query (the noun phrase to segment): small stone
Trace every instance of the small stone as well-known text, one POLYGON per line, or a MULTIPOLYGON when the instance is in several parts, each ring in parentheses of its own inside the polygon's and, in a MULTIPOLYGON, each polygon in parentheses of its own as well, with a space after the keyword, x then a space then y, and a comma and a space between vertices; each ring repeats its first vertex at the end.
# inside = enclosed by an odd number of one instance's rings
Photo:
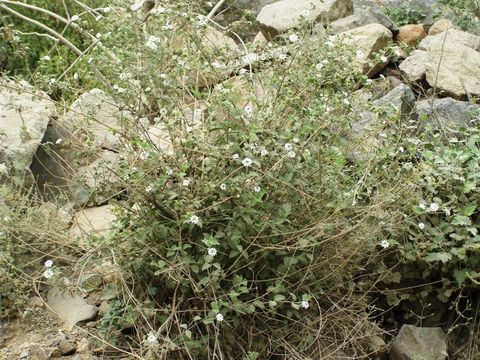
POLYGON ((76 348, 74 344, 72 342, 65 340, 61 340, 59 346, 60 353, 64 356, 68 356, 72 355, 76 352, 76 348))
POLYGON ((22 359, 25 359, 29 357, 30 356, 30 352, 26 350, 24 351, 22 351, 19 356, 21 360, 22 359))
POLYGON ((393 342, 390 350, 389 357, 390 360, 416 360, 420 359, 425 360, 444 360, 448 358, 447 348, 447 344, 445 340, 446 336, 442 329, 438 327, 430 328, 423 328, 410 325, 403 325, 399 333, 393 342))
POLYGON ((460 28, 454 25, 453 24, 451 20, 447 19, 440 19, 431 26, 428 33, 429 36, 433 36, 450 29, 461 30, 460 28))
POLYGON ((420 41, 427 36, 427 34, 424 29, 423 25, 409 24, 411 25, 406 25, 401 27, 397 36, 397 41, 401 43, 405 43, 411 46, 415 45, 420 41))

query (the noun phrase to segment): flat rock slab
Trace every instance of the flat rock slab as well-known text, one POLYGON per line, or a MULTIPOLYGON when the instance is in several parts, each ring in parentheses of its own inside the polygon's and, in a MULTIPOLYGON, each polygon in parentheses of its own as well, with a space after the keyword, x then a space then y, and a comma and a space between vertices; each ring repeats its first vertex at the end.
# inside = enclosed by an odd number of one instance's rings
POLYGON ((87 304, 85 300, 81 296, 68 294, 61 291, 57 288, 53 288, 49 291, 48 298, 48 305, 60 316, 65 320, 65 328, 70 331, 78 322, 90 320, 96 317, 98 310, 96 306, 87 304))
POLYGON ((478 51, 480 48, 480 37, 469 33, 454 29, 449 29, 434 35, 430 35, 424 38, 418 45, 418 49, 423 50, 441 49, 443 47, 447 46, 463 45, 478 51))
POLYGON ((268 38, 274 37, 280 33, 299 27, 303 21, 310 23, 321 22, 324 26, 336 20, 353 14, 353 4, 352 0, 281 0, 268 5, 264 6, 258 15, 256 20, 265 36, 268 38))
POLYGON ((419 117, 421 121, 423 117, 426 117, 425 121, 432 124, 433 128, 442 127, 448 131, 450 129, 455 129, 463 126, 468 127, 480 124, 480 105, 471 103, 466 101, 459 101, 452 98, 440 98, 442 99, 426 100, 422 100, 415 103, 415 112, 419 117))
POLYGON ((108 234, 113 227, 113 223, 116 219, 116 216, 113 212, 113 208, 110 204, 98 207, 88 208, 81 210, 75 214, 72 226, 70 229, 70 235, 74 237, 82 239, 83 238, 92 235, 102 236, 108 234))
POLYGON ((389 357, 390 360, 416 360, 420 359, 425 360, 444 360, 448 358, 447 345, 445 339, 445 335, 442 329, 437 327, 433 328, 423 328, 410 325, 403 325, 399 333, 393 342, 390 350, 389 357))
POLYGON ((428 60, 426 64, 426 77, 428 84, 438 92, 458 98, 464 97, 468 95, 480 97, 480 53, 469 47, 459 44, 445 44, 444 48, 433 48, 428 51, 428 60))
POLYGON ((55 115, 55 106, 53 102, 46 93, 36 90, 25 82, 17 83, 4 79, 0 79, 0 163, 5 162, 12 162, 18 168, 23 170, 31 165, 34 156, 43 138, 51 117, 55 115))

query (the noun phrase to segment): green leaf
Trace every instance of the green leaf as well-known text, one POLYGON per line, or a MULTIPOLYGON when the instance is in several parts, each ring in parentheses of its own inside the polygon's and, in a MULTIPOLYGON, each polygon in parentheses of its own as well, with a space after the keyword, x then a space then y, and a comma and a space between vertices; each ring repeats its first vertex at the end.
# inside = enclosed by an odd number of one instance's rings
POLYGON ((462 270, 458 269, 457 269, 455 270, 454 271, 454 277, 458 284, 458 285, 462 285, 465 280, 466 280, 467 276, 467 271, 463 269, 462 270))
POLYGON ((443 263, 445 263, 452 259, 452 255, 448 253, 431 253, 425 257, 424 260, 428 262, 431 262, 440 261, 443 263))
POLYGON ((451 222, 452 225, 471 225, 471 221, 470 220, 467 216, 459 215, 455 215, 454 219, 451 222))
POLYGON ((467 206, 463 209, 463 215, 467 216, 468 217, 472 215, 475 211, 476 210, 476 206, 475 204, 471 204, 467 206))

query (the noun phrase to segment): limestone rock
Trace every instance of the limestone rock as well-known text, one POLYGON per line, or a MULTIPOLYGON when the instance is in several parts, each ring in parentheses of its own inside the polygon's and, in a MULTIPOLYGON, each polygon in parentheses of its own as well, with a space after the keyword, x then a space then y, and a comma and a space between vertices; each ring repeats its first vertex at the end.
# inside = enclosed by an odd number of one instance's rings
POLYGON ((64 133, 66 139, 70 139, 73 142, 82 142, 89 141, 99 148, 103 148, 111 150, 118 150, 121 144, 120 133, 124 124, 129 123, 133 124, 128 128, 134 128, 133 117, 128 112, 122 111, 114 99, 98 89, 94 89, 83 94, 73 103, 69 112, 59 119, 58 123, 62 130, 58 132, 64 133))
POLYGON ((471 103, 466 101, 460 101, 450 98, 443 98, 439 99, 427 100, 418 101, 415 105, 415 112, 421 121, 426 117, 425 121, 432 124, 433 128, 438 128, 441 126, 445 131, 453 130, 462 126, 474 126, 480 124, 480 105, 471 103))
POLYGON ((108 150, 102 150, 99 155, 98 158, 88 165, 84 167, 80 168, 78 172, 80 177, 82 177, 84 184, 88 186, 90 189, 94 189, 98 187, 109 183, 113 184, 118 180, 118 176, 115 173, 114 168, 119 162, 121 158, 119 154, 108 150))
POLYGON ((411 325, 403 325, 399 333, 393 342, 390 350, 389 357, 390 360, 415 360, 419 359, 426 360, 444 360, 448 358, 447 348, 447 344, 445 340, 445 335, 441 328, 422 328, 411 325))
POLYGON ((338 33, 344 32, 355 28, 374 23, 377 23, 382 25, 388 29, 394 34, 398 33, 399 29, 393 21, 380 10, 375 8, 369 8, 365 9, 355 10, 355 13, 349 16, 336 20, 328 25, 328 28, 332 30, 333 32, 338 33))
POLYGON ((441 19, 437 21, 430 27, 428 34, 429 36, 433 36, 448 30, 452 29, 460 31, 461 29, 457 26, 453 25, 452 21, 448 19, 441 19))
POLYGON ((401 83, 383 97, 373 102, 373 105, 377 107, 384 107, 391 106, 397 115, 397 119, 405 119, 409 117, 414 106, 415 102, 415 96, 413 92, 410 87, 402 83, 401 83))
POLYGON ((116 219, 116 216, 113 212, 113 207, 110 205, 105 205, 100 207, 86 208, 81 210, 75 214, 72 226, 69 231, 70 235, 73 237, 83 238, 92 235, 102 236, 108 234, 113 227, 113 223, 116 219))
POLYGON ((428 60, 426 66, 426 78, 428 83, 439 92, 453 96, 457 98, 467 96, 465 95, 480 96, 480 53, 469 47, 459 44, 445 44, 444 48, 431 48, 428 52, 428 60))
POLYGON ((311 23, 320 22, 326 25, 336 20, 347 16, 353 14, 353 4, 352 0, 280 0, 262 8, 257 17, 257 21, 262 31, 267 39, 274 37, 280 33, 293 29, 299 26, 303 20, 311 23))
POLYGON ((344 32, 338 35, 343 38, 346 43, 363 52, 365 58, 360 60, 358 65, 362 69, 364 73, 371 77, 383 69, 387 64, 381 62, 373 65, 373 67, 368 64, 368 60, 372 58, 374 54, 384 49, 392 40, 392 32, 380 24, 370 24, 344 32))
POLYGON ((98 308, 95 306, 87 304, 85 300, 81 296, 75 295, 73 296, 67 293, 62 292, 57 288, 53 288, 49 291, 48 298, 48 305, 60 316, 65 320, 65 328, 70 331, 79 322, 94 319, 98 312, 98 308))
POLYGON ((423 25, 410 24, 401 27, 397 36, 397 41, 401 43, 405 43, 411 46, 415 45, 420 41, 427 36, 427 34, 424 29, 423 25))
POLYGON ((478 51, 480 48, 480 37, 469 33, 454 29, 449 29, 432 36, 430 35, 424 38, 418 45, 418 49, 423 50, 431 50, 440 49, 443 47, 462 45, 478 51))
POLYGON ((0 163, 6 162, 12 163, 20 170, 24 170, 30 167, 34 156, 43 138, 51 117, 55 115, 55 106, 53 102, 46 93, 36 90, 25 82, 18 83, 0 78, 0 163))
POLYGON ((174 150, 173 145, 170 134, 164 124, 159 122, 149 127, 144 137, 148 141, 149 141, 158 152, 162 154, 171 156, 174 154, 174 150))
POLYGON ((76 352, 76 348, 74 344, 71 342, 67 340, 61 340, 59 344, 59 350, 62 356, 69 356, 74 354, 76 352))
POLYGON ((407 81, 412 82, 419 81, 424 78, 426 71, 426 64, 428 59, 428 55, 426 51, 418 50, 414 50, 399 66, 401 73, 407 81))

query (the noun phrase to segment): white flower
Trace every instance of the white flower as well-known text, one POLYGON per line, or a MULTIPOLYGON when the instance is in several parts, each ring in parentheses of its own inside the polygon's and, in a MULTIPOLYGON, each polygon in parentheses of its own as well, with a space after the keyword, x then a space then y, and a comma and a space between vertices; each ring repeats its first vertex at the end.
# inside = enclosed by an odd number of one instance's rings
POLYGON ((186 130, 187 133, 191 133, 193 131, 193 127, 191 126, 186 126, 185 130, 186 130))
POLYGON ((225 191, 227 189, 227 185, 223 183, 219 186, 222 191, 225 191))
POLYGON ((422 231, 425 227, 425 224, 423 223, 419 223, 418 226, 422 231))
POLYGON ((49 259, 50 260, 45 261, 44 266, 47 268, 51 268, 53 265, 53 260, 49 259))
POLYGON ((426 205, 424 203, 420 203, 418 206, 423 210, 425 210, 426 209, 426 205))
POLYGON ((161 14, 167 11, 166 10, 164 7, 159 6, 159 7, 153 10, 152 13, 157 14, 161 14))
POLYGON ((148 39, 145 45, 147 47, 151 49, 152 50, 157 50, 158 46, 158 41, 159 43, 161 39, 158 37, 151 35, 148 39))
POLYGON ((260 153, 261 156, 263 157, 268 155, 269 154, 268 150, 264 149, 262 149, 260 153))
POLYGON ((261 187, 259 186, 255 186, 253 189, 254 192, 259 193, 261 191, 261 187))
POLYGON ((232 159, 235 160, 239 159, 239 155, 240 154, 236 153, 232 155, 232 159))
POLYGON ((149 193, 153 191, 153 187, 152 185, 148 185, 145 189, 145 192, 149 193))
POLYGON ((222 66, 223 65, 219 62, 215 61, 214 60, 211 64, 213 68, 221 68, 222 66))
POLYGON ((49 85, 50 84, 52 85, 56 83, 56 79, 55 78, 51 78, 49 81, 49 85))
POLYGON ((3 218, 4 222, 7 222, 11 221, 11 220, 10 216, 6 216, 3 218))
POLYGON ((370 85, 374 82, 373 81, 372 79, 368 79, 365 81, 366 85, 370 85))
POLYGON ((224 318, 222 314, 220 313, 219 312, 216 316, 216 321, 221 322, 225 319, 224 318))
POLYGON ((335 45, 334 42, 330 41, 327 41, 325 44, 329 47, 331 48, 335 45))
POLYGON ((308 10, 304 10, 303 12, 302 10, 301 16, 305 18, 306 18, 310 15, 310 11, 308 10))
POLYGON ((243 68, 239 70, 239 75, 243 75, 247 73, 248 71, 249 70, 243 68))
POLYGON ((149 155, 147 152, 143 151, 139 154, 139 158, 142 160, 144 160, 148 159, 149 155))
POLYGON ((64 141, 62 140, 64 139, 60 138, 56 140, 55 144, 59 145, 60 144, 64 141))
POLYGON ((384 55, 383 54, 380 58, 381 62, 388 62, 388 57, 384 55))
POLYGON ((279 55, 277 56, 278 60, 283 61, 285 61, 287 58, 288 57, 287 54, 283 53, 279 53, 281 54, 277 54, 279 55))
POLYGON ((309 305, 308 301, 304 300, 301 302, 301 307, 305 309, 308 309, 310 305, 309 305))
POLYGON ((7 168, 6 164, 4 163, 0 163, 0 174, 7 174, 8 169, 7 168))
POLYGON ((191 181, 188 179, 184 179, 182 183, 183 186, 188 187, 190 185, 191 181))
POLYGON ((73 15, 70 20, 73 22, 77 21, 81 18, 77 15, 73 15))
POLYGON ((344 100, 343 98, 343 103, 348 106, 349 104, 350 106, 350 102, 349 99, 345 98, 344 100))
POLYGON ((171 30, 173 29, 173 25, 171 24, 166 24, 162 26, 162 30, 166 31, 171 30))
POLYGON ((299 138, 293 138, 292 141, 293 142, 297 144, 301 141, 300 140, 299 138))
POLYGON ((361 59, 360 60, 365 58, 365 54, 360 50, 359 49, 356 53, 356 54, 357 59, 361 59))
POLYGON ((253 114, 254 110, 253 106, 251 105, 247 105, 244 110, 247 116, 251 116, 253 114))
POLYGON ((402 56, 401 55, 401 53, 400 49, 396 48, 398 49, 395 49, 394 54, 398 57, 402 56))
POLYGON ((98 39, 100 39, 102 35, 101 33, 98 33, 94 36, 98 39))
POLYGON ((143 0, 141 1, 139 1, 130 6, 130 9, 133 11, 137 11, 142 8, 143 4, 143 0))
POLYGON ((146 341, 148 344, 152 345, 156 345, 158 342, 157 338, 154 332, 152 330, 148 335, 146 341))
POLYGON ((218 251, 214 248, 208 248, 207 250, 207 254, 212 257, 216 256, 217 252, 218 251))
POLYGON ((51 60, 50 56, 46 55, 45 56, 41 58, 41 60, 46 61, 50 61, 51 60))
POLYGON ((291 34, 289 37, 289 41, 293 43, 298 41, 299 39, 298 35, 294 34, 291 34))
POLYGON ((243 166, 248 168, 249 167, 252 165, 253 161, 249 158, 248 157, 242 160, 242 162, 243 166))
POLYGON ((170 176, 174 175, 173 174, 173 170, 172 169, 168 169, 167 171, 167 175, 170 176))
POLYGON ((291 158, 295 158, 296 157, 296 153, 294 151, 291 151, 287 152, 287 157, 291 158))
POLYGON ((200 219, 198 216, 194 215, 192 215, 189 220, 189 223, 195 225, 199 223, 200 219))
POLYGON ((79 78, 79 76, 77 72, 75 72, 73 76, 73 78, 76 82, 79 78))
POLYGON ((252 150, 256 150, 257 146, 257 144, 255 143, 251 143, 250 145, 249 143, 249 148, 252 150))
POLYGON ((437 212, 439 210, 439 206, 435 203, 431 203, 429 209, 429 210, 433 212, 437 212))
POLYGON ((380 242, 380 246, 384 249, 387 249, 390 245, 388 241, 389 240, 383 240, 380 242))
POLYGON ((198 22, 197 22, 199 26, 203 27, 207 25, 208 23, 208 19, 203 16, 199 15, 198 18, 198 22))
POLYGON ((49 279, 53 277, 54 276, 54 272, 51 268, 47 268, 43 273, 43 277, 46 277, 44 278, 49 279))
POLYGON ((293 145, 290 143, 286 143, 284 146, 285 151, 287 151, 288 152, 293 150, 293 145))
POLYGON ((400 146, 399 149, 400 152, 403 153, 405 152, 405 150, 403 146, 400 146))

